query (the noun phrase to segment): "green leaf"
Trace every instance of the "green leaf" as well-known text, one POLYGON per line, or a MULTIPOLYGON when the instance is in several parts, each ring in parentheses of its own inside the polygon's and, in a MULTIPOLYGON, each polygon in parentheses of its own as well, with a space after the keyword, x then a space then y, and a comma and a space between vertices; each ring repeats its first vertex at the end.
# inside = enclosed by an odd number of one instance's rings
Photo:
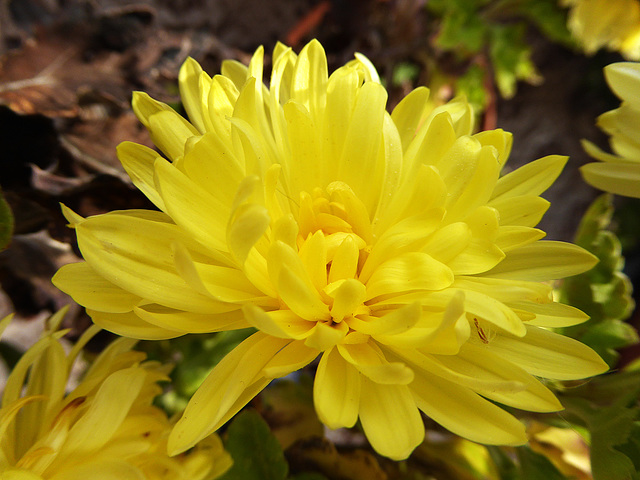
POLYGON ((418 76, 420 72, 420 68, 415 64, 408 62, 401 62, 394 66, 392 76, 392 85, 397 87, 402 86, 406 84, 412 85, 418 76))
POLYGON ((597 198, 585 213, 576 236, 575 242, 598 257, 599 263, 591 270, 580 275, 565 279, 560 290, 560 300, 582 310, 591 317, 588 322, 563 329, 562 333, 577 339, 593 348, 612 368, 620 357, 616 350, 638 342, 638 335, 634 328, 623 322, 633 312, 634 302, 631 296, 632 287, 630 281, 621 271, 624 265, 620 243, 615 234, 608 230, 613 213, 612 195, 606 194, 597 198))
POLYGON ((477 12, 480 2, 468 1, 466 2, 452 2, 442 11, 443 17, 441 21, 441 27, 436 42, 438 47, 449 50, 455 50, 457 54, 474 53, 479 52, 485 45, 488 33, 488 25, 477 12))
POLYGON ((491 37, 490 42, 490 55, 495 73, 497 87, 504 98, 510 98, 515 94, 517 80, 523 80, 534 84, 540 82, 540 77, 531 59, 531 49, 524 40, 525 24, 507 25, 501 25, 495 24, 490 30, 491 37))
POLYGON ((557 0, 520 0, 517 4, 519 13, 530 20, 546 37, 553 41, 568 47, 575 46, 575 42, 567 27, 567 10, 559 8, 557 0))
POLYGON ((288 473, 288 466, 281 447, 276 438, 272 435, 268 425, 255 410, 246 410, 237 415, 227 430, 227 438, 225 442, 225 448, 233 458, 233 466, 218 480, 284 480, 288 473))
POLYGON ((527 446, 516 448, 517 455, 520 463, 521 474, 519 479, 524 480, 566 480, 566 477, 560 472, 557 469, 549 459, 543 455, 534 451, 527 446))
POLYGON ((501 480, 519 480, 518 467, 510 455, 507 455, 503 448, 498 446, 487 446, 487 448, 491 458, 495 465, 499 473, 501 480))
POLYGON ((589 429, 591 437, 591 461, 594 480, 628 480, 638 475, 632 459, 616 447, 620 446, 629 448, 629 443, 636 439, 632 435, 632 431, 637 428, 638 408, 625 406, 629 399, 624 398, 609 406, 596 405, 583 398, 565 397, 562 401, 566 408, 566 415, 576 415, 589 429))
POLYGON ((1 189, 0 192, 0 251, 5 249, 10 242, 14 228, 14 218, 10 207, 4 198, 1 189))
POLYGON ((486 89, 484 80, 487 73, 484 68, 478 65, 472 65, 466 70, 467 71, 456 79, 456 93, 460 94, 464 94, 469 102, 473 107, 475 112, 480 112, 484 110, 488 101, 488 94, 486 89))

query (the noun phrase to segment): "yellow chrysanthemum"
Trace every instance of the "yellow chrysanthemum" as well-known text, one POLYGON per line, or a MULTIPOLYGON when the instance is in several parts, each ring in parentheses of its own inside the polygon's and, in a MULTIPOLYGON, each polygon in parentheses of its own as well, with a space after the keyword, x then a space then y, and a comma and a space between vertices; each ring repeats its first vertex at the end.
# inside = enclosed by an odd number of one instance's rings
MULTIPOLYGON (((67 355, 59 340, 65 332, 55 332, 65 312, 61 310, 49 320, 51 328, 21 358, 7 380, 0 409, 0 480, 82 480, 99 478, 105 480, 157 480, 168 479, 203 480, 216 478, 229 468, 232 460, 223 449, 220 439, 214 434, 205 439, 191 453, 171 458, 166 452, 166 443, 171 427, 165 413, 152 405, 152 399, 162 391, 157 381, 166 380, 168 368, 155 362, 144 362, 145 354, 130 350, 136 341, 122 338, 112 343, 96 360, 76 388, 65 394, 69 373, 78 353, 98 328, 93 326, 67 355)), ((8 317, 0 323, 0 334, 10 321, 8 317)))
POLYGON ((587 54, 592 54, 604 47, 614 51, 618 51, 626 58, 635 60, 640 59, 640 2, 636 0, 561 0, 562 5, 570 7, 567 25, 572 34, 580 43, 587 54))
POLYGON ((62 267, 53 281, 87 308, 97 324, 123 335, 144 338, 168 338, 192 332, 210 332, 252 326, 259 329, 220 362, 192 399, 169 439, 169 451, 181 452, 225 423, 273 379, 289 374, 320 357, 314 384, 314 403, 320 419, 331 428, 351 427, 359 420, 373 448, 393 459, 405 458, 425 437, 419 409, 452 431, 476 441, 497 444, 519 444, 527 441, 522 424, 491 401, 533 411, 555 411, 562 408, 553 394, 535 378, 576 379, 604 372, 606 366, 590 348, 543 328, 581 323, 587 316, 575 309, 552 301, 550 285, 540 282, 579 273, 595 265, 594 256, 571 244, 539 241, 545 233, 534 228, 549 205, 538 195, 553 183, 566 159, 549 156, 499 178, 511 146, 511 135, 499 130, 472 135, 472 112, 463 98, 434 109, 427 107, 428 89, 413 90, 389 115, 385 109, 387 94, 370 62, 361 55, 328 77, 325 52, 315 40, 297 55, 280 44, 275 49, 269 89, 263 85, 263 49, 258 49, 247 68, 236 62, 224 62, 221 74, 211 78, 190 58, 180 72, 180 90, 191 124, 167 106, 137 93, 133 109, 171 163, 144 146, 124 142, 117 152, 132 180, 163 212, 121 211, 84 219, 67 210, 86 262, 62 267))
POLYGON ((640 63, 625 62, 608 65, 604 70, 606 79, 613 92, 622 100, 621 106, 600 116, 597 123, 599 127, 611 136, 610 141, 611 148, 615 155, 604 152, 589 141, 583 141, 583 147, 593 157, 602 161, 584 165, 581 169, 585 181, 591 185, 602 190, 617 194, 631 197, 640 198, 640 63))

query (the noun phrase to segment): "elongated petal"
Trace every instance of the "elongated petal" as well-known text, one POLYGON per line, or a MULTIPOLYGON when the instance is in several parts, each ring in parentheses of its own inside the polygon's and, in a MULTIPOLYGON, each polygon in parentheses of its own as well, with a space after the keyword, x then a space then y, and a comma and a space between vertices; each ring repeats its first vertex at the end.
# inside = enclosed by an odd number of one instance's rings
POLYGON ((572 244, 554 241, 540 241, 530 245, 524 246, 509 253, 505 259, 485 275, 489 277, 518 280, 541 281, 563 278, 581 273, 590 269, 598 262, 597 258, 582 248, 572 244), (532 259, 537 259, 533 263, 532 259))
POLYGON ((496 405, 486 400, 469 389, 426 372, 421 372, 409 387, 413 393, 416 404, 424 413, 443 426, 454 433, 474 441, 487 444, 508 445, 520 445, 528 442, 524 426, 514 417, 496 405))
POLYGON ((561 410, 562 406, 553 393, 535 378, 510 362, 505 362, 503 358, 495 354, 488 348, 467 342, 456 356, 439 356, 438 360, 448 367, 454 370, 476 378, 491 379, 498 381, 513 381, 522 383, 526 388, 515 392, 505 392, 498 390, 475 390, 480 394, 495 401, 521 409, 536 412, 549 412, 561 410))
POLYGON ((142 298, 115 285, 96 273, 94 269, 86 262, 64 265, 52 278, 52 283, 72 297, 77 302, 89 309, 112 313, 124 313, 132 311, 133 307, 139 303, 142 298))
POLYGON ((250 325, 245 321, 242 313, 240 309, 233 310, 228 312, 207 314, 199 313, 186 312, 165 307, 158 305, 149 304, 139 307, 135 307, 134 312, 139 318, 145 321, 164 329, 178 331, 186 333, 206 333, 246 328, 250 325))
POLYGON ((216 308, 216 301, 201 294, 189 287, 177 273, 174 266, 170 264, 172 260, 171 243, 175 242, 188 244, 193 243, 183 232, 174 225, 164 223, 149 221, 121 214, 111 214, 87 219, 76 227, 79 246, 86 260, 103 276, 109 281, 134 294, 173 308, 186 308, 204 313, 216 308))
POLYGON ((255 395, 268 384, 271 379, 265 379, 262 370, 289 341, 274 338, 258 332, 242 342, 215 367, 191 399, 183 414, 170 435, 168 443, 168 450, 171 455, 183 452, 217 429, 243 406, 237 402, 241 399, 246 402, 251 399, 244 396, 245 391, 255 395))
POLYGON ((616 194, 637 198, 640 198, 640 164, 626 163, 592 163, 582 166, 580 170, 586 182, 599 189, 616 194))
POLYGON ((91 451, 97 451, 109 441, 125 418, 128 412, 142 388, 145 377, 145 372, 137 368, 129 368, 114 373, 105 380, 98 391, 88 410, 72 427, 69 436, 70 440, 65 444, 66 451, 80 454, 91 451), (123 384, 127 384, 127 389, 122 389, 123 384))
POLYGON ((243 310, 247 320, 252 326, 268 334, 278 338, 286 338, 301 339, 305 338, 311 334, 311 329, 315 326, 314 322, 306 320, 297 315, 292 310, 279 310, 270 312, 266 312, 259 308, 250 304, 244 304, 243 310))
POLYGON ((312 362, 321 352, 317 349, 308 347, 302 341, 294 341, 284 347, 266 364, 263 370, 265 377, 270 378, 275 378, 285 376, 292 372, 296 371, 312 362))
POLYGON ((547 189, 557 178, 566 164, 568 157, 555 155, 552 155, 536 160, 525 165, 499 179, 494 190, 492 198, 495 200, 500 198, 521 196, 526 195, 539 195, 547 189))
POLYGON ((380 295, 395 294, 413 290, 440 290, 450 285, 454 279, 453 273, 446 265, 434 259, 426 253, 412 252, 397 257, 386 262, 376 269, 367 283, 367 299, 371 299, 380 295))
POLYGON ((527 333, 525 337, 517 339, 500 335, 491 341, 491 351, 509 361, 521 367, 531 374, 543 377, 562 380, 570 380, 584 378, 602 373, 608 370, 607 364, 590 348, 577 341, 535 326, 527 326, 527 333))
POLYGON ((367 438, 376 451, 394 460, 401 460, 407 458, 410 454, 424 439, 424 426, 417 407, 410 390, 406 385, 380 385, 363 377, 359 413, 360 420, 367 438))
POLYGON ((321 421, 330 428, 352 427, 357 419, 360 400, 361 378, 359 372, 340 355, 336 348, 332 348, 324 353, 319 363, 314 382, 313 394, 315 407, 321 421))
POLYGON ((146 195, 149 200, 157 206, 160 210, 165 211, 165 205, 159 192, 157 191, 154 180, 154 165, 156 160, 160 157, 158 153, 148 147, 130 142, 124 142, 118 145, 117 150, 118 159, 136 187, 146 195))
POLYGON ((414 377, 413 371, 401 362, 391 362, 386 359, 380 349, 375 347, 375 344, 367 343, 353 344, 338 345, 337 347, 342 357, 357 368, 364 375, 374 382, 379 384, 400 385, 405 385, 411 382, 414 377))
POLYGON ((224 251, 226 247, 226 239, 224 235, 231 206, 223 204, 192 181, 176 168, 164 161, 158 160, 155 165, 155 175, 156 184, 165 202, 168 212, 175 221, 204 245, 209 245, 213 248, 224 251))
POLYGON ((95 324, 108 331, 121 335, 133 338, 145 340, 157 340, 175 338, 185 334, 185 330, 166 329, 150 323, 141 318, 133 312, 115 314, 92 310, 87 310, 87 312, 95 324))

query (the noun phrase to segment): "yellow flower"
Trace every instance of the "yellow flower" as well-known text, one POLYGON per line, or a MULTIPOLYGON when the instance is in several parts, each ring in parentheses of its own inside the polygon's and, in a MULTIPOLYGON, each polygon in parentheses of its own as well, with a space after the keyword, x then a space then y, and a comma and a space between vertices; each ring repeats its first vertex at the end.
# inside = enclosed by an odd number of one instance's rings
MULTIPOLYGON (((59 340, 66 331, 56 331, 64 313, 63 309, 49 320, 51 328, 21 358, 7 380, 0 409, 0 480, 79 480, 100 478, 106 480, 213 479, 229 468, 231 461, 216 434, 206 438, 190 453, 172 459, 166 452, 166 442, 171 426, 164 412, 152 405, 153 398, 161 392, 158 381, 167 380, 168 368, 155 362, 144 362, 145 354, 130 350, 137 341, 123 338, 114 342, 97 358, 78 385, 70 392, 65 394, 69 373, 76 357, 84 345, 100 328, 93 326, 67 354, 59 340)), ((7 317, 0 324, 0 334, 12 318, 7 317)))
POLYGON ((572 34, 580 43, 587 54, 593 54, 602 47, 619 52, 628 59, 640 59, 640 2, 636 0, 562 0, 561 4, 571 7, 569 14, 567 25, 572 34))
POLYGON ((573 244, 540 240, 545 233, 534 228, 550 204, 538 195, 552 184, 566 160, 552 155, 499 178, 511 146, 511 135, 500 130, 471 135, 473 115, 467 102, 460 98, 434 109, 427 107, 428 89, 420 88, 408 95, 390 114, 385 111, 387 96, 371 63, 361 55, 328 77, 325 52, 314 40, 297 55, 280 44, 275 49, 269 89, 263 85, 263 49, 258 49, 247 68, 236 62, 224 62, 221 75, 210 77, 190 58, 179 73, 181 97, 192 123, 142 93, 134 96, 134 110, 171 163, 144 146, 128 143, 118 146, 119 157, 134 182, 163 212, 121 211, 84 219, 66 209, 86 262, 62 267, 53 282, 86 307, 97 324, 123 335, 144 338, 167 338, 193 332, 210 332, 253 326, 259 330, 222 359, 195 395, 169 438, 169 451, 181 452, 225 423, 272 380, 299 369, 320 357, 314 383, 314 404, 320 419, 330 428, 351 427, 359 420, 369 441, 380 454, 396 459, 406 458, 425 436, 419 409, 455 433, 486 444, 521 444, 527 440, 522 424, 491 401, 533 411, 555 411, 562 408, 555 397, 534 375, 554 379, 577 379, 603 372, 607 367, 591 349, 543 328, 584 322, 584 313, 552 301, 550 286, 543 282, 591 269, 596 259, 573 244))
POLYGON ((585 165, 580 169, 586 182, 597 188, 613 193, 631 197, 640 198, 640 63, 624 62, 608 65, 604 70, 606 80, 613 91, 622 101, 621 106, 600 116, 597 123, 599 127, 611 136, 610 141, 611 148, 615 154, 606 153, 590 142, 583 140, 583 147, 593 157, 602 161, 585 165))

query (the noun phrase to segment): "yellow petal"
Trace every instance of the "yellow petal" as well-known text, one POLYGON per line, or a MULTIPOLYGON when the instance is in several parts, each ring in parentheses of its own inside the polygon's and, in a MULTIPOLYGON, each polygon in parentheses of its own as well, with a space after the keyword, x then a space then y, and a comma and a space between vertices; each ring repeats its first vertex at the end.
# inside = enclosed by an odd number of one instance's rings
POLYGON ((402 148, 406 151, 416 134, 423 118, 427 107, 430 91, 425 87, 418 87, 410 92, 407 96, 403 98, 393 110, 391 117, 400 135, 402 148))
POLYGON ((349 344, 337 345, 338 350, 343 358, 353 365, 364 375, 374 382, 379 384, 400 385, 405 385, 413 381, 414 376, 413 371, 402 362, 391 362, 387 360, 379 347, 371 343, 361 343, 359 344, 349 344))
POLYGON ((535 195, 536 196, 547 190, 560 174, 569 157, 555 155, 551 155, 529 163, 506 175, 499 179, 494 190, 492 198, 494 200, 511 197, 535 195))
POLYGON ((52 279, 53 284, 69 295, 77 302, 86 308, 111 313, 124 313, 129 312, 140 302, 141 298, 115 285, 96 273, 87 262, 68 264, 59 269, 52 279))
POLYGON ((367 171, 373 173, 376 166, 377 153, 380 146, 387 93, 381 85, 373 82, 367 82, 359 89, 347 132, 337 170, 337 180, 341 180, 351 187, 359 199, 372 211, 379 193, 380 178, 372 178, 361 173, 367 171))
POLYGON ((590 163, 581 167, 580 170, 586 182, 599 189, 616 194, 636 198, 640 198, 640 163, 608 163, 590 163))
POLYGON ((381 385, 363 377, 359 414, 364 432, 372 446, 377 452, 394 460, 402 460, 407 458, 411 453, 424 439, 424 425, 417 407, 410 390, 406 385, 381 385))
POLYGON ((304 367, 314 360, 321 353, 317 349, 308 347, 302 341, 294 341, 284 347, 266 364, 263 370, 263 374, 268 378, 277 378, 287 375, 304 367))
POLYGON ((328 78, 327 61, 323 47, 318 41, 314 39, 305 46, 301 51, 296 60, 292 78, 291 93, 291 98, 296 101, 305 106, 308 111, 318 120, 324 112, 326 101, 326 95, 328 78))
POLYGON ((134 308, 134 313, 141 319, 151 324, 167 330, 188 333, 206 333, 246 328, 250 326, 245 320, 239 307, 234 311, 207 314, 187 312, 173 309, 153 304, 148 304, 134 308))
POLYGON ((103 460, 101 459, 66 469, 59 474, 52 476, 50 480, 85 480, 89 478, 97 480, 145 480, 145 475, 141 470, 130 463, 122 460, 103 460))
POLYGON ((527 438, 524 426, 514 417, 506 412, 496 405, 486 400, 469 389, 426 372, 421 372, 410 386, 417 406, 427 415, 453 433, 479 443, 503 445, 521 445, 527 442, 527 438))
POLYGON ((159 159, 155 165, 155 181, 165 203, 168 212, 172 219, 192 236, 204 245, 208 245, 211 249, 226 250, 226 241, 225 234, 231 206, 223 204, 217 199, 197 185, 172 165, 159 159))
POLYGON ((335 299, 330 312, 334 322, 341 322, 347 316, 352 315, 356 308, 362 304, 366 296, 366 286, 357 280, 351 278, 343 281, 331 295, 335 299))
POLYGON ((290 341, 279 339, 257 332, 238 345, 217 364, 190 400, 182 416, 170 434, 167 450, 171 456, 185 451, 217 429, 234 415, 270 382, 272 378, 265 378, 262 372, 265 367, 290 341))
POLYGON ((313 394, 315 408, 319 418, 324 424, 333 429, 345 427, 349 428, 353 426, 357 419, 360 399, 361 377, 357 370, 342 358, 335 347, 323 353, 318 366, 314 382, 313 394))
POLYGON ((180 331, 158 327, 143 320, 133 312, 116 314, 112 313, 108 313, 92 310, 87 310, 87 312, 94 322, 97 325, 104 329, 117 334, 133 338, 145 340, 157 340, 175 338, 185 334, 184 330, 180 331))
POLYGON ((133 367, 115 372, 106 379, 100 387, 87 410, 72 427, 69 433, 69 439, 65 445, 64 450, 66 454, 82 454, 88 452, 97 451, 110 440, 124 420, 142 388, 145 380, 146 372, 142 368, 133 367))
POLYGON ((593 350, 579 342, 536 326, 527 326, 527 334, 522 338, 514 338, 504 335, 498 335, 490 343, 491 352, 519 366, 533 375, 560 380, 571 380, 585 378, 599 374, 608 370, 608 366, 593 350))
POLYGON ((359 332, 370 335, 397 335, 409 331, 417 323, 421 316, 421 307, 418 302, 414 302, 402 307, 393 309, 381 316, 368 316, 364 318, 355 317, 348 320, 348 325, 353 329, 359 332))
POLYGON ((638 63, 632 62, 620 62, 607 65, 604 69, 605 77, 612 91, 622 100, 629 102, 636 107, 640 106, 640 101, 638 101, 637 94, 638 85, 640 85, 640 77, 638 63))
POLYGON ((530 244, 542 238, 546 235, 544 231, 530 227, 507 225, 501 227, 495 240, 495 244, 499 249, 505 253, 525 245, 530 244))
POLYGON ((131 179, 134 185, 153 203, 161 210, 165 212, 165 206, 161 196, 156 188, 154 180, 154 166, 156 159, 161 158, 158 153, 148 147, 131 142, 123 142, 117 146, 117 155, 123 167, 131 179))
POLYGON ((337 344, 343 340, 349 331, 347 324, 343 322, 330 325, 324 322, 317 322, 308 335, 305 340, 305 344, 310 347, 323 351, 337 344))
POLYGON ((547 281, 575 275, 591 269, 597 264, 598 259, 582 248, 569 243, 554 241, 539 241, 533 244, 524 246, 508 253, 505 259, 491 270, 485 273, 486 277, 533 281, 547 281))
POLYGON ((194 126, 203 134, 206 130, 203 117, 203 111, 204 95, 200 88, 200 79, 203 72, 199 64, 193 58, 188 57, 185 61, 180 69, 178 79, 179 83, 180 97, 190 119, 194 126))
POLYGON ((79 247, 88 263, 102 276, 118 286, 134 294, 169 307, 206 313, 217 306, 218 302, 201 294, 189 287, 176 271, 173 262, 172 243, 183 243, 187 245, 195 243, 175 225, 145 220, 121 212, 88 218, 76 227, 79 247))
POLYGON ((426 253, 416 252, 410 252, 391 259, 379 266, 373 273, 367 284, 367 301, 381 295, 394 294, 416 290, 440 290, 450 285, 454 279, 453 274, 447 266, 439 262, 426 253))
POLYGON ((509 306, 514 309, 520 309, 535 314, 535 318, 526 323, 537 326, 558 328, 576 325, 584 322, 589 319, 589 316, 577 308, 555 302, 549 303, 538 303, 521 301, 523 302, 509 302, 509 306))
POLYGON ((532 227, 538 224, 551 204, 546 200, 540 197, 534 196, 520 196, 512 197, 504 196, 489 202, 488 206, 496 209, 499 213, 501 225, 512 225, 528 227, 532 227))
POLYGON ((307 337, 311 334, 311 329, 315 327, 315 322, 305 320, 300 317, 290 310, 283 309, 267 312, 251 304, 244 304, 243 311, 247 321, 254 327, 269 335, 279 338, 303 339, 307 337))
POLYGON ((500 381, 512 381, 522 383, 526 387, 510 393, 496 389, 477 389, 476 392, 497 402, 525 410, 537 412, 547 412, 558 411, 563 408, 553 393, 535 378, 517 366, 492 353, 490 348, 487 348, 483 345, 476 345, 469 342, 462 346, 457 356, 439 356, 438 360, 451 369, 469 376, 481 379, 500 381))
POLYGON ((203 135, 197 142, 193 143, 185 154, 181 167, 189 179, 201 187, 209 194, 215 198, 219 204, 230 208, 235 197, 240 184, 246 176, 244 166, 232 148, 222 140, 218 134, 211 132, 203 135))

